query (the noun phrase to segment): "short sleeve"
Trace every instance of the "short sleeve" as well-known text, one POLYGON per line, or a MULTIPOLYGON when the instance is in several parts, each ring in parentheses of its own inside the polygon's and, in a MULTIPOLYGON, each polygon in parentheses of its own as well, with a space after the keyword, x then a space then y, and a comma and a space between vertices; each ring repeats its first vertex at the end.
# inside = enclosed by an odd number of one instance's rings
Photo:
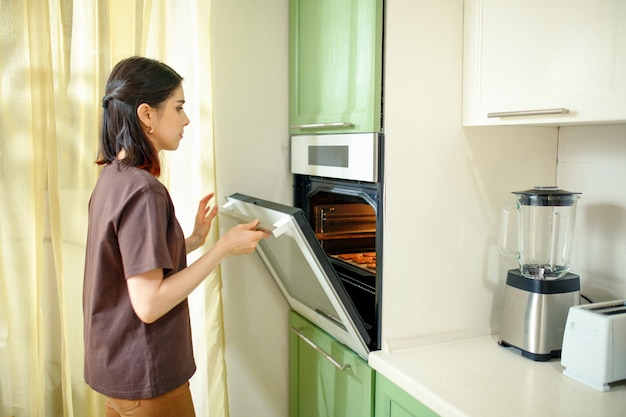
POLYGON ((170 204, 165 196, 151 189, 146 189, 137 193, 133 198, 129 200, 121 215, 117 232, 120 252, 125 276, 127 278, 155 269, 160 268, 165 270, 174 268, 168 247, 167 236, 168 224, 170 216, 170 204))

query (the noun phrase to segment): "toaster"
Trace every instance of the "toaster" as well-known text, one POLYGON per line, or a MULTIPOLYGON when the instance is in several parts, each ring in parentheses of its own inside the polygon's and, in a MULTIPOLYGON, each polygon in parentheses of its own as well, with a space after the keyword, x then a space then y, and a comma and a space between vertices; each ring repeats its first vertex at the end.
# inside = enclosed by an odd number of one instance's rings
POLYGON ((626 379, 626 300, 616 300, 570 307, 567 318, 563 341, 561 357, 561 363, 564 368, 563 374, 571 378, 600 391, 609 391, 610 383, 626 379))

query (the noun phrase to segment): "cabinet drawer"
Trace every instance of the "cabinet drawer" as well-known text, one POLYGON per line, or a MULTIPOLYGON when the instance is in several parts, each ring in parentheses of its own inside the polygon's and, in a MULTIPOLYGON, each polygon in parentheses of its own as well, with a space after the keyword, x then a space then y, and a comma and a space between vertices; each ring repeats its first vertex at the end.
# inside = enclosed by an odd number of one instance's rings
POLYGON ((375 417, 438 417, 438 415, 383 376, 377 373, 376 378, 376 397, 375 395, 376 408, 375 417))
POLYGON ((291 311, 290 316, 289 356, 290 390, 290 417, 373 417, 374 377, 375 373, 363 359, 320 329, 296 313, 291 311))

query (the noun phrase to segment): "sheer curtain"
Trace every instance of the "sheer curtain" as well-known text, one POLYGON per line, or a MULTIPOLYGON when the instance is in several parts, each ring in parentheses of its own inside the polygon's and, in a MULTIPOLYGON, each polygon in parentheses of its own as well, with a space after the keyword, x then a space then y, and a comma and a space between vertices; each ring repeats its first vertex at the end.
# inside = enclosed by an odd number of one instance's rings
MULTIPOLYGON (((102 416, 102 398, 87 387, 83 379, 82 280, 88 199, 98 174, 95 164, 101 109, 99 105, 108 73, 118 60, 131 55, 144 55, 167 62, 185 78, 186 110, 191 120, 179 150, 164 156, 162 180, 170 189, 182 227, 190 232, 198 198, 214 189, 210 56, 210 2, 205 0, 42 0, 1 0, 0 6, 0 220, 0 416, 102 416)), ((198 416, 228 416, 221 320, 220 278, 217 272, 190 296, 195 349, 198 371, 192 380, 192 390, 198 416)))

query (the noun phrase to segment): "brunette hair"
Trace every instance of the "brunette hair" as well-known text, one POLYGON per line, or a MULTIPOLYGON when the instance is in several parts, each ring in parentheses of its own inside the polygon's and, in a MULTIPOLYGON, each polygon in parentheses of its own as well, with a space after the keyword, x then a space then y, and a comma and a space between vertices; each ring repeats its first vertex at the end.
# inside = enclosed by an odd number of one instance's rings
POLYGON ((182 84, 182 77, 166 64, 148 58, 135 56, 123 60, 116 64, 112 71, 106 84, 105 95, 102 101, 103 113, 100 137, 100 146, 98 158, 96 163, 101 165, 109 163, 116 159, 119 152, 124 149, 127 156, 121 162, 125 164, 147 170, 156 177, 160 174, 160 163, 157 150, 143 130, 137 114, 138 108, 143 102, 157 109, 182 84))

